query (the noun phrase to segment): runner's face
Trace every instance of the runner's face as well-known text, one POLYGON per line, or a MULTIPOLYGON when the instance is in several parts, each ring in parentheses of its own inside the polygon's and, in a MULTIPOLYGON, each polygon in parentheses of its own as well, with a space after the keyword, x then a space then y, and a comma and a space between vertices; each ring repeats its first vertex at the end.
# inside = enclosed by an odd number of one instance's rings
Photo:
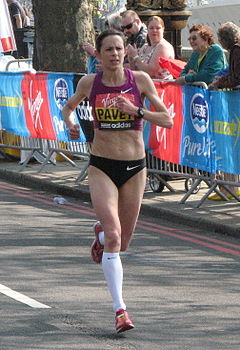
POLYGON ((125 54, 125 50, 123 41, 121 37, 117 35, 112 35, 107 37, 103 40, 101 48, 100 53, 98 53, 99 59, 101 62, 103 66, 112 68, 113 69, 123 65, 124 58, 125 54))

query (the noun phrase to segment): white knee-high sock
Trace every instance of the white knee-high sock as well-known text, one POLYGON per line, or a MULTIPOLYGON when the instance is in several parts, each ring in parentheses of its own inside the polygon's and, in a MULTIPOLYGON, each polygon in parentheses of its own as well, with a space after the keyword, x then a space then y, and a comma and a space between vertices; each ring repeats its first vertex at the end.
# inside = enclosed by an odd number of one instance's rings
POLYGON ((126 306, 124 302, 123 303, 122 292, 123 274, 123 270, 121 261, 119 253, 113 253, 103 252, 102 263, 102 267, 107 284, 113 300, 113 308, 115 312, 120 309, 126 309, 126 306))

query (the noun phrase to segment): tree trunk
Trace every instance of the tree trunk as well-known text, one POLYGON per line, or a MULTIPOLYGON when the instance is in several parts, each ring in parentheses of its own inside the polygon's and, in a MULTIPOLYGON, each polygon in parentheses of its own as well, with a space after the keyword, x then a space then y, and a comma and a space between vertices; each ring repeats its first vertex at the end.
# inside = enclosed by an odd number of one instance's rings
POLYGON ((94 36, 92 17, 92 8, 88 0, 32 0, 35 26, 35 45, 33 59, 33 65, 36 70, 46 71, 84 73, 86 68, 86 56, 82 48, 82 43, 86 41, 93 42, 94 36))

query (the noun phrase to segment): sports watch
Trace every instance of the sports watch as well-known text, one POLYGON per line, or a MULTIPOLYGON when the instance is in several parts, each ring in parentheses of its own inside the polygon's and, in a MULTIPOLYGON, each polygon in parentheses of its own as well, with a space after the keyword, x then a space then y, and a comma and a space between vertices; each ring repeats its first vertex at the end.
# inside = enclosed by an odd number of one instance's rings
POLYGON ((138 119, 142 119, 144 116, 144 112, 145 114, 144 108, 140 107, 139 107, 138 111, 137 114, 138 112, 137 117, 138 119))

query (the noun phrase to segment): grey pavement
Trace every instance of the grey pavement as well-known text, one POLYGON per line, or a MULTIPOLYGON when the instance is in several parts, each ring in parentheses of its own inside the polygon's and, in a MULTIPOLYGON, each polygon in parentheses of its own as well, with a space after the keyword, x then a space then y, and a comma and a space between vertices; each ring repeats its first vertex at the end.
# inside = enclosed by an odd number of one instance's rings
MULTIPOLYGON (((207 192, 208 188, 206 184, 202 182, 199 192, 190 196, 184 204, 180 204, 180 201, 186 193, 184 183, 185 179, 173 179, 169 181, 175 192, 171 192, 165 187, 161 193, 156 193, 149 190, 145 191, 141 209, 141 213, 170 220, 176 222, 218 233, 231 235, 236 237, 240 237, 240 203, 234 199, 226 201, 215 201, 205 200, 198 209, 197 205, 204 194, 207 192)), ((84 199, 90 199, 87 178, 80 182, 75 182, 82 168, 86 165, 86 161, 75 160, 77 167, 74 167, 65 161, 61 162, 57 161, 57 165, 47 164, 41 173, 38 172, 41 166, 39 163, 30 163, 23 171, 19 171, 18 161, 8 161, 4 159, 0 159, 0 178, 12 182, 46 191, 64 196, 77 197, 84 199)))

